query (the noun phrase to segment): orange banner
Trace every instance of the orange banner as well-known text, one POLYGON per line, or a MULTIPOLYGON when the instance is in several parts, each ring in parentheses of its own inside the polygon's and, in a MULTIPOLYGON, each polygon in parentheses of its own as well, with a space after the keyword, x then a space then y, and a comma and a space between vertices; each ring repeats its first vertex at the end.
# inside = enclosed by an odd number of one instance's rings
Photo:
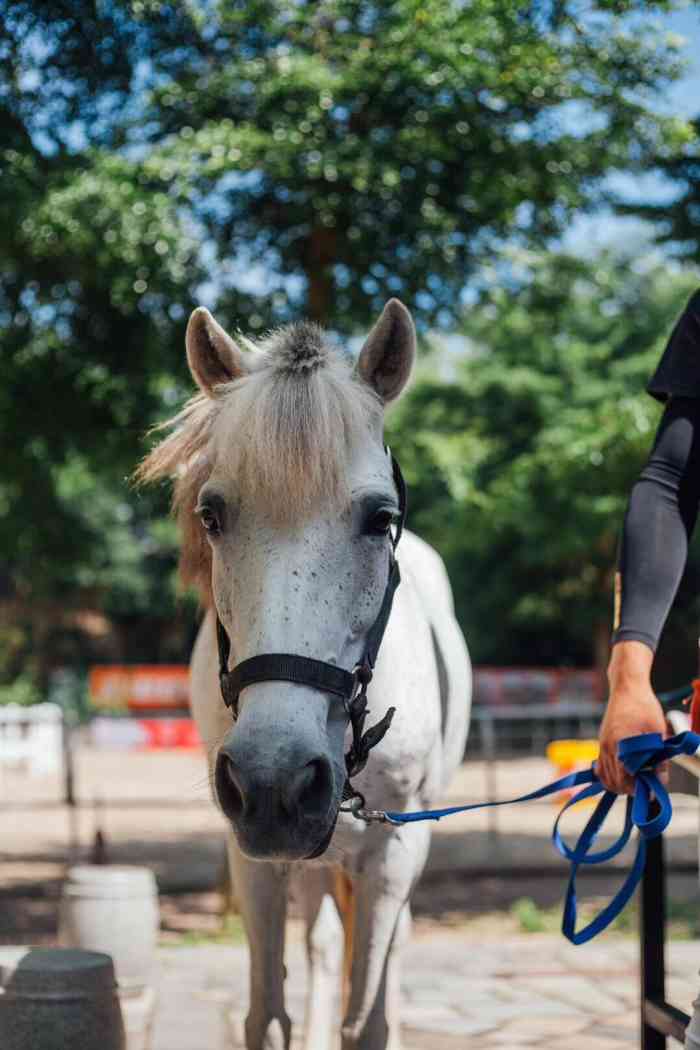
POLYGON ((91 668, 89 676, 89 689, 92 702, 95 707, 102 709, 139 711, 150 710, 181 710, 189 706, 189 668, 184 665, 104 665, 91 668))

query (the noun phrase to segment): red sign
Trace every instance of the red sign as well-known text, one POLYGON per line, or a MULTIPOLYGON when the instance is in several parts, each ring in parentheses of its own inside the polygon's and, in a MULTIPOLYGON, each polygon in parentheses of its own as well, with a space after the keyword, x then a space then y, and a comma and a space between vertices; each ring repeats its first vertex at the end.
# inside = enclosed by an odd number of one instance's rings
POLYGON ((157 718, 159 719, 139 719, 139 725, 146 734, 146 740, 143 746, 150 750, 155 750, 175 748, 182 749, 194 749, 202 746, 201 741, 195 723, 190 719, 157 718))
POLYGON ((165 716, 149 719, 125 716, 119 717, 96 715, 91 722, 90 731, 92 744, 98 748, 129 750, 160 750, 181 749, 190 750, 203 747, 193 719, 165 716))

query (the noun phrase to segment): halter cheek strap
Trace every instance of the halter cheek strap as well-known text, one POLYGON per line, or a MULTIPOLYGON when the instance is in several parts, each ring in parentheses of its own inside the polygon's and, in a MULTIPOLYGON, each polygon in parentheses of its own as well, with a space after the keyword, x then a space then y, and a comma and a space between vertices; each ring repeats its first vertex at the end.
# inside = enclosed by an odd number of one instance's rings
MULTIPOLYGON (((359 664, 351 672, 330 663, 295 654, 275 653, 257 655, 239 663, 229 671, 230 639, 218 616, 216 626, 219 661, 219 680, 224 703, 230 708, 235 722, 238 717, 239 694, 248 686, 265 681, 285 681, 308 686, 341 698, 352 729, 353 741, 345 757, 348 778, 360 772, 365 766, 371 749, 378 744, 388 730, 396 708, 390 707, 380 721, 365 732, 364 727, 368 712, 366 692, 373 675, 373 671, 392 608, 394 595, 400 581, 400 573, 395 551, 403 530, 406 513, 406 487, 398 462, 391 456, 393 475, 399 499, 399 515, 395 532, 391 537, 392 549, 389 576, 378 616, 367 633, 364 654, 359 664)), ((347 781, 344 792, 344 800, 354 797, 355 793, 347 781)))

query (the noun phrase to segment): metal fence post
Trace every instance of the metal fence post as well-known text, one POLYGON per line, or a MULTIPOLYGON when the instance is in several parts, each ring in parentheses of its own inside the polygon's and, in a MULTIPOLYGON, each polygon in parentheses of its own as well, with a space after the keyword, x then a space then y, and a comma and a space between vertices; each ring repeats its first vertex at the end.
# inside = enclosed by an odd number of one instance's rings
POLYGON ((641 1044, 642 1050, 666 1050, 666 1035, 654 1027, 648 1014, 648 1004, 665 1004, 665 958, 664 951, 666 910, 665 891, 664 850, 663 836, 658 836, 647 843, 646 861, 640 891, 639 921, 640 925, 640 964, 641 1044))
POLYGON ((689 1018, 687 1014, 667 1002, 665 996, 665 939, 666 905, 664 851, 663 836, 659 836, 647 842, 647 855, 640 893, 641 1050, 666 1050, 668 1035, 682 1045, 689 1018))
POLYGON ((64 707, 62 713, 62 741, 64 776, 64 803, 72 807, 76 806, 75 791, 75 781, 73 747, 73 726, 70 714, 64 707))
MULTIPOLYGON (((485 776, 488 802, 497 801, 496 765, 496 736, 493 715, 488 709, 483 712, 481 723, 482 741, 485 759, 485 776)), ((496 808, 492 808, 487 811, 488 832, 491 839, 496 839, 498 835, 498 817, 496 808)))

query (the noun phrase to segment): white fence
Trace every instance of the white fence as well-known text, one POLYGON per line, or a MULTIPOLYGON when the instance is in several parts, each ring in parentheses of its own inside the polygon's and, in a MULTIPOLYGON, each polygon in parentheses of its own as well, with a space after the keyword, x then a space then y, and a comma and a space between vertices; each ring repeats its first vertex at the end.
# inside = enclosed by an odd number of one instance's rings
POLYGON ((26 770, 33 775, 53 774, 60 769, 62 764, 63 740, 62 710, 57 704, 48 702, 29 706, 10 704, 0 706, 0 767, 18 767, 26 770))

